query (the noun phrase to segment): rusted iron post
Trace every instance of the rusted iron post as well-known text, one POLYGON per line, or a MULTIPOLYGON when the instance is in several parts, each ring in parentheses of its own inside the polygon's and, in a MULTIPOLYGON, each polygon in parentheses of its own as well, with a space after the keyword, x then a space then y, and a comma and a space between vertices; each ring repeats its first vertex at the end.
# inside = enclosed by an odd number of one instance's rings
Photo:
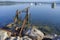
POLYGON ((21 28, 19 35, 21 37, 23 35, 21 34, 23 30, 28 19, 28 7, 26 10, 26 15, 21 28))

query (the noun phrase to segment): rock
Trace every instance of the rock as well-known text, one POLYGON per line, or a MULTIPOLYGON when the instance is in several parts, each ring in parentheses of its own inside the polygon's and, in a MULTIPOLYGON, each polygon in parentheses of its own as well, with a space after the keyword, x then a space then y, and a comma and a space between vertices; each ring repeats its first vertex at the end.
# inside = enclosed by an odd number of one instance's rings
POLYGON ((14 37, 11 37, 10 35, 11 33, 7 31, 3 30, 0 30, 1 38, 1 40, 6 40, 4 39, 13 40, 42 40, 44 38, 44 34, 39 30, 36 28, 32 28, 30 31, 30 33, 27 32, 29 31, 28 29, 26 33, 27 33, 27 37, 25 34, 24 36, 20 38, 19 36, 15 37, 17 36, 14 37))
POLYGON ((25 37, 22 37, 22 40, 33 40, 27 36, 23 36, 25 37))
MULTIPOLYGON (((42 40, 44 38, 44 34, 39 30, 35 28, 32 28, 30 33, 28 33, 26 34, 30 36, 28 37, 31 37, 33 39, 42 40)), ((28 31, 30 31, 29 29, 28 31)))
POLYGON ((11 23, 6 26, 9 28, 11 28, 16 26, 16 24, 12 23, 11 23))
POLYGON ((56 36, 56 37, 51 40, 60 40, 60 36, 56 36))
POLYGON ((39 30, 35 28, 33 28, 32 30, 32 34, 33 33, 37 36, 37 40, 42 40, 44 36, 43 32, 42 32, 39 30))
POLYGON ((8 36, 9 37, 7 34, 7 31, 1 30, 0 31, 1 40, 5 40, 8 36))
POLYGON ((50 38, 44 38, 41 40, 53 40, 50 38))

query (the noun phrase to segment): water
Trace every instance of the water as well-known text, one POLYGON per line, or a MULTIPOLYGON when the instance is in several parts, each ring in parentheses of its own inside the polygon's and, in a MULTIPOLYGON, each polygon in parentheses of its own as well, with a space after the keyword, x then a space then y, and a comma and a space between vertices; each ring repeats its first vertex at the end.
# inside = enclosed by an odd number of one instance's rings
MULTIPOLYGON (((55 8, 51 8, 51 4, 47 4, 35 5, 37 6, 33 5, 32 6, 29 4, 17 4, 15 5, 0 5, 0 27, 4 27, 3 26, 12 22, 13 22, 13 18, 15 17, 16 10, 19 9, 17 10, 22 10, 27 7, 30 6, 30 10, 29 8, 31 15, 31 20, 32 22, 31 23, 35 25, 51 25, 49 26, 53 25, 57 27, 59 30, 60 22, 60 4, 57 4, 55 8)), ((24 15, 23 14, 23 16, 24 16, 24 15)))
POLYGON ((28 6, 27 4, 18 4, 20 5, 16 4, 18 5, 6 5, 0 6, 1 10, 0 8, 0 26, 4 26, 9 23, 13 22, 16 12, 17 8, 18 10, 22 10, 28 6), (26 7, 26 5, 27 5, 27 6, 26 7))
POLYGON ((35 22, 33 23, 44 24, 50 25, 51 23, 51 25, 54 24, 59 25, 60 24, 59 19, 60 21, 60 13, 59 9, 60 11, 60 6, 58 4, 55 9, 51 8, 51 4, 46 4, 39 6, 38 4, 35 8, 34 6, 31 10, 32 12, 32 17, 35 22))

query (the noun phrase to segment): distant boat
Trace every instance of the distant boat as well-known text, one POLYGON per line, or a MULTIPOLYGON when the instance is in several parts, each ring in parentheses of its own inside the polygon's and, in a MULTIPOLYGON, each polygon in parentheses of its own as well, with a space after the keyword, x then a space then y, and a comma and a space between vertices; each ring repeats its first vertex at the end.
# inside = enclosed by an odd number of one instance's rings
POLYGON ((53 2, 51 7, 54 8, 55 8, 56 4, 57 3, 53 2))

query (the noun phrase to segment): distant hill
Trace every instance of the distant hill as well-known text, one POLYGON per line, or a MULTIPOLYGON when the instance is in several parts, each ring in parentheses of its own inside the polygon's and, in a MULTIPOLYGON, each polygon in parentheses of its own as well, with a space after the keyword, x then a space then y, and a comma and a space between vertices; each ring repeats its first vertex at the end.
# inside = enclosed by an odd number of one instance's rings
MULTIPOLYGON (((54 2, 22 2, 10 1, 0 1, 0 3, 40 3, 49 4, 54 2)), ((56 3, 60 3, 60 2, 57 1, 56 3)))
POLYGON ((0 5, 10 5, 18 3, 19 2, 11 1, 0 1, 0 5))
POLYGON ((0 1, 0 3, 15 3, 17 1, 0 1))

